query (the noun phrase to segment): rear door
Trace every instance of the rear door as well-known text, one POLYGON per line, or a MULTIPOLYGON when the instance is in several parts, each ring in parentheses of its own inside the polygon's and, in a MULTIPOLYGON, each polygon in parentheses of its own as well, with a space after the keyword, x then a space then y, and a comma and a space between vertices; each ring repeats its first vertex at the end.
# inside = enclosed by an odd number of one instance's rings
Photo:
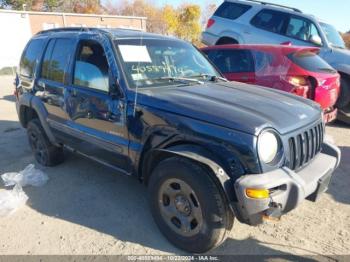
POLYGON ((228 80, 241 82, 253 84, 255 83, 255 75, 254 58, 251 51, 242 49, 218 49, 214 50, 209 50, 205 51, 208 57, 218 68, 221 72, 228 80))
POLYGON ((246 43, 259 44, 279 44, 290 41, 290 38, 284 35, 285 31, 286 31, 287 25, 289 18, 289 14, 282 12, 268 9, 264 9, 258 13, 250 22, 252 26, 251 33, 247 39, 246 43))
POLYGON ((70 92, 67 101, 68 114, 71 121, 70 127, 77 139, 75 142, 74 147, 83 153, 107 164, 120 169, 129 173, 131 167, 128 155, 129 140, 126 125, 126 121, 125 102, 123 97, 110 94, 111 87, 116 78, 112 73, 110 69, 111 65, 115 66, 114 55, 107 55, 106 50, 112 50, 108 42, 93 38, 88 37, 80 40, 77 48, 72 67, 72 78, 66 92, 70 92))
MULTIPOLYGON (((67 79, 67 70, 69 67, 70 61, 73 55, 75 47, 75 40, 68 38, 51 38, 48 43, 41 64, 41 68, 38 79, 36 83, 37 95, 43 102, 48 112, 48 121, 51 126, 55 127, 56 123, 63 125, 67 125, 69 120, 65 105, 65 86, 67 79)), ((52 131, 58 135, 57 128, 52 131)))

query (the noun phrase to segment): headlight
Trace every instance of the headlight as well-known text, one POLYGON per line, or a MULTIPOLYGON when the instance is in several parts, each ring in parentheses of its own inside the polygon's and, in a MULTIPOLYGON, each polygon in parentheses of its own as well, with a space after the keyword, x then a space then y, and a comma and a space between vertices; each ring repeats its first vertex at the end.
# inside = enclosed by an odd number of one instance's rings
POLYGON ((279 140, 275 134, 271 131, 263 131, 258 138, 258 152, 260 160, 267 164, 271 163, 276 157, 278 153, 279 149, 279 140))

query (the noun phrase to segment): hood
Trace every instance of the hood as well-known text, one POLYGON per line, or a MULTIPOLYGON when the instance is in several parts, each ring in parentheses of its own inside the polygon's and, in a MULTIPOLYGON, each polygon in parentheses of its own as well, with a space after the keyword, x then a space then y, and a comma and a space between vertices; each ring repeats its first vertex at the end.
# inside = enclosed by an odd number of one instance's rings
POLYGON ((350 50, 348 49, 337 48, 333 48, 332 51, 336 54, 334 55, 345 57, 343 58, 350 59, 350 50))
POLYGON ((252 134, 257 135, 264 127, 271 127, 277 130, 280 134, 284 134, 311 123, 319 119, 321 115, 320 107, 314 102, 283 92, 261 87, 254 86, 236 82, 224 83, 206 83, 202 85, 179 87, 168 87, 139 90, 139 94, 138 103, 147 106, 170 112, 214 124, 252 134))
POLYGON ((333 48, 332 47, 331 52, 327 52, 324 58, 329 64, 337 70, 347 74, 350 74, 350 50, 347 49, 333 48))

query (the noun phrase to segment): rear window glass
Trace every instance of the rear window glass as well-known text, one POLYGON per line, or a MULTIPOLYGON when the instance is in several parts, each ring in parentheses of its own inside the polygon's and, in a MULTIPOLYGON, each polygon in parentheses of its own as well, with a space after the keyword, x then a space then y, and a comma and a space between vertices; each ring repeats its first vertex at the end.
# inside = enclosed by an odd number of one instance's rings
POLYGON ((272 10, 263 10, 260 12, 252 19, 251 24, 255 26, 264 30, 272 32, 281 34, 285 31, 284 29, 288 20, 289 16, 285 13, 272 10))
POLYGON ((29 77, 29 78, 33 77, 34 72, 37 61, 42 53, 42 50, 44 46, 44 40, 42 39, 33 39, 28 45, 22 56, 20 63, 20 73, 22 76, 29 77))
POLYGON ((241 73, 254 72, 255 70, 254 62, 254 58, 252 54, 249 50, 207 50, 205 52, 210 60, 215 64, 222 73, 241 73))
POLYGON ((301 52, 303 53, 297 52, 299 53, 293 53, 288 55, 288 58, 294 62, 296 64, 302 68, 309 71, 314 72, 319 72, 336 73, 336 70, 331 67, 331 66, 320 57, 316 54, 312 52, 301 52))
POLYGON ((233 20, 238 18, 248 11, 251 7, 252 6, 241 4, 232 3, 228 2, 224 2, 217 10, 214 15, 220 17, 229 19, 233 20))

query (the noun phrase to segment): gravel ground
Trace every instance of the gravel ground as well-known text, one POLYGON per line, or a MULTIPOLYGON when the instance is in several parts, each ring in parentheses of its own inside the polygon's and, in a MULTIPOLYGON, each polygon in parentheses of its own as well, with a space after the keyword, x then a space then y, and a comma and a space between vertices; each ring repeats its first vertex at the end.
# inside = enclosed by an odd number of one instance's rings
MULTIPOLYGON (((88 255, 93 254, 112 255, 123 254, 154 255, 183 253, 169 244, 156 227, 149 212, 145 188, 132 178, 117 175, 107 168, 74 154, 67 154, 66 161, 56 168, 41 168, 51 178, 45 186, 38 188, 28 187, 24 189, 29 198, 27 204, 12 215, 0 218, 0 254, 36 254, 40 255, 55 254, 75 254, 88 255)), ((250 227, 235 221, 235 225, 226 242, 211 254, 270 255, 350 255, 350 161, 350 128, 338 123, 327 127, 327 132, 341 149, 343 156, 341 165, 338 169, 327 193, 322 196, 318 203, 305 202, 297 209, 283 217, 280 222, 269 222, 258 227, 250 227)), ((20 127, 15 109, 15 105, 12 95, 12 77, 0 77, 0 173, 19 171, 31 163, 35 163, 27 142, 25 130, 20 127)), ((0 184, 0 191, 6 189, 0 184)))

